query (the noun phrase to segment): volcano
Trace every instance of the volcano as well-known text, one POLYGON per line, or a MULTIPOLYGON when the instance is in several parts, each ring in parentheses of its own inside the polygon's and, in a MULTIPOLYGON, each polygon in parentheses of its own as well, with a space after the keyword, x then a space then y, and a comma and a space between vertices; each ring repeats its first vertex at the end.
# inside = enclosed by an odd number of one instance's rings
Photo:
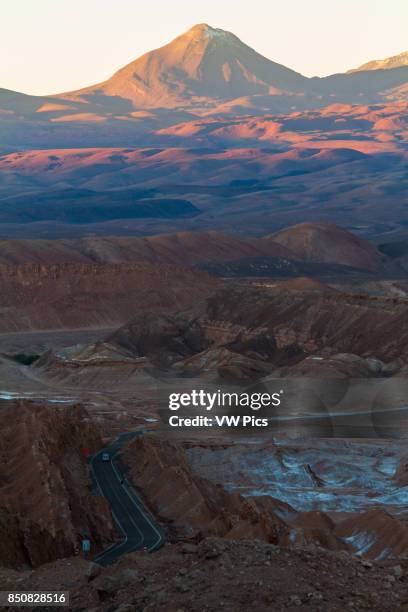
POLYGON ((196 25, 164 46, 144 54, 119 70, 106 81, 77 90, 46 97, 31 96, 0 89, 0 105, 1 119, 12 121, 21 116, 29 116, 37 120, 65 123, 95 124, 114 119, 130 119, 139 125, 157 119, 163 126, 191 118, 191 114, 263 114, 267 112, 282 113, 323 107, 332 103, 368 104, 405 99, 408 80, 406 53, 382 62, 373 62, 344 74, 308 78, 298 72, 264 57, 242 41, 234 33, 202 23, 196 25), (151 114, 145 115, 148 108, 151 114))
POLYGON ((264 57, 248 46, 232 33, 204 24, 198 24, 163 47, 150 51, 121 69, 105 82, 68 94, 81 97, 116 96, 130 100, 134 106, 174 107, 195 101, 202 102, 204 98, 228 99, 257 94, 277 95, 288 92, 302 92, 308 82, 307 78, 296 72, 264 57))

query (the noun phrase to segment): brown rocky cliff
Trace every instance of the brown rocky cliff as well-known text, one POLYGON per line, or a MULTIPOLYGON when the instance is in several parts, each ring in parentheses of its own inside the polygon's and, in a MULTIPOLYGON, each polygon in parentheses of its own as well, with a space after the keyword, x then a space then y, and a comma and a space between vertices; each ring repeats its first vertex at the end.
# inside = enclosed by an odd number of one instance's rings
POLYGON ((65 407, 40 405, 29 402, 4 402, 0 407, 0 530, 9 533, 1 551, 0 563, 7 566, 16 566, 24 562, 35 566, 60 557, 74 554, 80 543, 81 538, 88 537, 92 540, 94 550, 104 545, 115 535, 109 508, 104 498, 91 494, 91 482, 85 456, 86 451, 93 452, 102 446, 98 430, 90 420, 88 413, 80 406, 65 407))
POLYGON ((408 361, 407 343, 407 304, 405 299, 338 293, 288 292, 280 289, 275 290, 230 286, 212 295, 208 301, 207 318, 213 322, 218 321, 220 326, 226 322, 231 326, 239 326, 253 333, 257 328, 274 336, 278 349, 298 348, 308 353, 324 349, 332 353, 353 353, 361 356, 376 357, 386 362, 399 358, 408 361))
POLYGON ((254 537, 274 543, 281 541, 287 534, 287 526, 273 511, 285 505, 271 498, 246 499, 236 493, 229 493, 222 488, 194 474, 188 463, 182 446, 177 443, 163 439, 154 435, 147 435, 133 441, 123 453, 123 459, 129 470, 132 482, 139 487, 159 517, 171 525, 178 537, 198 539, 210 535, 238 538, 254 537))
POLYGON ((176 266, 136 263, 132 264, 57 264, 53 265, 31 264, 12 266, 0 265, 0 281, 2 289, 0 297, 0 331, 94 327, 110 327, 123 324, 139 311, 180 311, 207 297, 219 283, 205 273, 176 266))

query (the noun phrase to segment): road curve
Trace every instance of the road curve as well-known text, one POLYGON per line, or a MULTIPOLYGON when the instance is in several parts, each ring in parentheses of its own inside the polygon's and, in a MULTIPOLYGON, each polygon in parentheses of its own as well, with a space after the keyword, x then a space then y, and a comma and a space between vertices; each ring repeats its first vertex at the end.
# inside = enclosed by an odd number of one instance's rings
POLYGON ((131 439, 143 433, 141 431, 122 434, 112 443, 93 456, 90 463, 92 475, 95 485, 110 504, 112 513, 119 530, 123 537, 122 541, 114 543, 108 548, 97 555, 93 561, 102 565, 109 565, 125 554, 146 548, 150 553, 164 545, 164 535, 152 516, 145 506, 137 493, 122 474, 116 460, 116 455, 123 445, 131 439), (110 461, 102 461, 102 453, 109 453, 110 461))

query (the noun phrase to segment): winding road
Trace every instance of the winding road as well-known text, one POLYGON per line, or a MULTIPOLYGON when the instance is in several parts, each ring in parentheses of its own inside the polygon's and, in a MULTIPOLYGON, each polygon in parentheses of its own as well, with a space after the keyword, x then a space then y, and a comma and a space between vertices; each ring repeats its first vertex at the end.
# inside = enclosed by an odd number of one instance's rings
POLYGON ((90 463, 94 482, 100 492, 108 501, 111 507, 112 514, 123 537, 122 541, 114 543, 108 548, 97 555, 93 561, 102 565, 108 565, 113 563, 123 555, 132 552, 143 549, 153 552, 164 544, 164 536, 161 530, 135 490, 121 473, 115 458, 118 452, 126 442, 139 435, 143 435, 143 432, 123 433, 112 443, 93 456, 90 463), (109 453, 110 461, 102 461, 102 453, 109 453))

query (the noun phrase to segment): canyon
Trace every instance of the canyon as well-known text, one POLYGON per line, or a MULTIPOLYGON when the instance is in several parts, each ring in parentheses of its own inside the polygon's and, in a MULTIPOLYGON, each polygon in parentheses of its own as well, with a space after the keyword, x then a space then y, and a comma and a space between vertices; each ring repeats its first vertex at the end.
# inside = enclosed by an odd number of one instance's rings
MULTIPOLYGON (((407 318, 407 53, 323 78, 310 78, 264 57, 229 32, 200 23, 171 42, 131 62, 102 83, 50 96, 32 96, 0 89, 0 531, 0 589, 70 590, 72 610, 243 610, 249 609, 404 610, 408 577, 407 456, 406 452, 408 355, 407 318), (267 427, 169 427, 169 395, 194 389, 250 393, 277 392, 283 401, 253 413, 267 427), (82 541, 89 538, 92 557, 123 543, 126 534, 97 481, 91 460, 105 452, 118 480, 111 491, 139 499, 165 536, 162 549, 148 554, 142 549, 125 555, 109 567, 94 563, 81 552, 82 541), (114 461, 109 454, 119 438, 122 442, 114 461)), ((182 408, 177 415, 200 420, 203 410, 182 408)), ((245 414, 237 406, 223 406, 216 415, 245 414)))
POLYGON ((100 495, 91 494, 86 455, 96 451, 102 442, 97 426, 91 423, 88 413, 79 405, 70 406, 37 404, 29 401, 10 401, 0 400, 1 438, 0 507, 0 529, 2 536, 1 565, 8 567, 38 566, 61 557, 71 556, 79 552, 82 538, 90 537, 96 549, 105 547, 115 534, 113 520, 106 500, 100 495))

